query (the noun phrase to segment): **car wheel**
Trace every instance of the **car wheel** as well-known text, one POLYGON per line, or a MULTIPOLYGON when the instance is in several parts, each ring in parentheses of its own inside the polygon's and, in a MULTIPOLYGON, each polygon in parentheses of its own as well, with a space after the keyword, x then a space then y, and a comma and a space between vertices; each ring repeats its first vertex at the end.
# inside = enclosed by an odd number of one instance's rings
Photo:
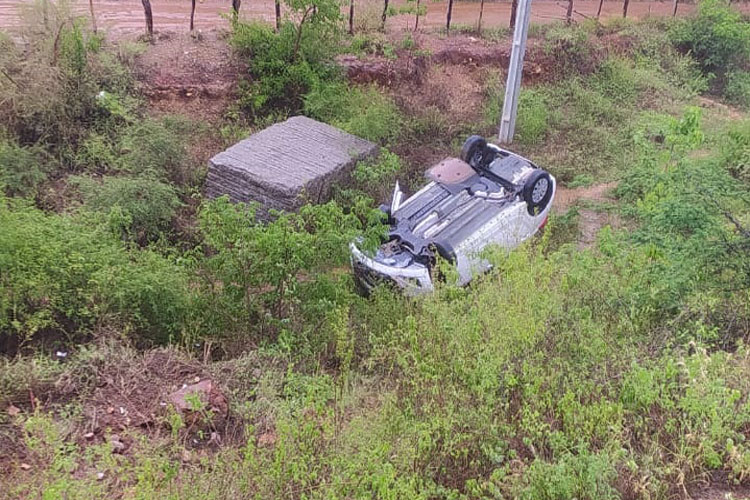
POLYGON ((475 168, 481 168, 482 160, 487 144, 486 140, 480 136, 476 135, 471 135, 465 142, 462 148, 460 158, 469 165, 475 168))
POLYGON ((546 209, 553 195, 553 183, 549 174, 542 170, 535 170, 525 183, 523 189, 523 198, 527 204, 529 215, 537 215, 546 209))

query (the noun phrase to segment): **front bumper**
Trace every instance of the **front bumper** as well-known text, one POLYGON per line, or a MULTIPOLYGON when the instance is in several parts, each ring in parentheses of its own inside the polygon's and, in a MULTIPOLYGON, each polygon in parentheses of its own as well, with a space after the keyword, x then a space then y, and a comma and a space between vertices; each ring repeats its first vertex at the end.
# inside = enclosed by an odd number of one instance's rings
POLYGON ((359 250, 355 244, 351 242, 350 246, 352 267, 354 272, 355 281, 359 289, 365 294, 371 293, 374 288, 382 284, 392 284, 402 290, 404 294, 412 296, 419 295, 433 291, 433 286, 428 267, 418 263, 412 263, 404 267, 389 266, 369 257, 359 250))

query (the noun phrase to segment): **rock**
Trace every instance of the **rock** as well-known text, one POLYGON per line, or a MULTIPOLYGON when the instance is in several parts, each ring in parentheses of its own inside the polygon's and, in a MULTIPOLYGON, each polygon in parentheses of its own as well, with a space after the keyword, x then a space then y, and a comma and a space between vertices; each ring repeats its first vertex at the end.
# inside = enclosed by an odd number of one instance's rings
POLYGON ((112 453, 119 454, 123 453, 126 449, 126 445, 122 442, 118 440, 112 440, 108 442, 112 447, 112 453))
POLYGON ((14 417, 20 414, 21 410, 17 407, 11 404, 7 409, 7 414, 12 417, 14 417))
POLYGON ((183 417, 188 425, 194 425, 201 422, 206 415, 211 415, 211 422, 202 422, 215 428, 222 424, 228 415, 228 404, 225 396, 210 379, 204 379, 197 383, 186 386, 174 392, 168 396, 168 400, 171 404, 183 417), (193 395, 197 396, 203 408, 195 408, 193 395))
POLYGON ((112 453, 117 453, 119 454, 125 452, 126 446, 121 440, 120 436, 117 434, 112 434, 107 439, 108 443, 112 446, 112 453))
POLYGON ((94 435, 94 432, 89 432, 85 434, 84 433, 84 438, 88 440, 93 439, 94 435))
POLYGON ((21 469, 24 470, 30 470, 32 466, 26 463, 21 463, 20 466, 21 469))
POLYGON ((376 155, 379 149, 377 145, 331 126, 303 116, 296 116, 258 132, 211 158, 206 181, 206 195, 212 199, 226 194, 234 202, 259 202, 256 214, 259 220, 270 220, 270 209, 293 212, 306 202, 323 203, 330 199, 332 185, 336 182, 345 180, 357 161, 376 155))
POLYGON ((97 475, 97 480, 101 481, 102 480, 104 479, 105 475, 103 472, 98 472, 97 475))

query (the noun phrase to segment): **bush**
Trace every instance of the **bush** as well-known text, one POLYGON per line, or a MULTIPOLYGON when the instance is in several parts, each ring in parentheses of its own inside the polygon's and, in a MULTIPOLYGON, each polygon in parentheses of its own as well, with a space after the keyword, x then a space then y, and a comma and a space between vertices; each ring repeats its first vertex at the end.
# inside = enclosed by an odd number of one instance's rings
MULTIPOLYGON (((371 241, 378 241, 382 231, 378 218, 365 214, 361 217, 354 213, 346 213, 333 202, 322 205, 306 205, 297 213, 278 214, 276 219, 266 224, 256 221, 253 208, 242 203, 232 204, 226 196, 204 203, 199 213, 199 226, 203 241, 202 256, 198 259, 199 275, 205 278, 203 285, 206 312, 203 316, 208 322, 200 335, 212 334, 222 336, 249 331, 250 325, 259 321, 270 322, 270 327, 279 327, 274 321, 292 317, 306 286, 298 278, 301 273, 320 272, 321 268, 344 264, 348 258, 348 245, 357 235, 365 235, 371 241), (219 289, 215 283, 223 283, 219 289)), ((310 280, 307 285, 314 285, 316 280, 310 280)))
POLYGON ((724 93, 728 100, 739 106, 750 109, 750 71, 744 71, 736 70, 728 73, 724 93))
MULTIPOLYGON (((46 20, 24 31, 28 45, 23 52, 17 50, 10 40, 0 40, 0 70, 3 74, 0 80, 0 127, 6 131, 8 137, 23 146, 36 146, 46 151, 62 165, 71 170, 82 168, 103 168, 102 159, 95 155, 102 152, 103 138, 115 143, 119 131, 125 123, 132 121, 138 101, 126 94, 133 90, 133 80, 129 70, 112 54, 102 49, 102 37, 84 31, 80 23, 63 13, 65 6, 45 3, 46 20)), ((104 159, 109 162, 112 155, 104 159)))
POLYGON ((636 72, 629 62, 618 58, 608 58, 599 67, 591 79, 591 87, 603 95, 611 97, 614 102, 625 104, 632 103, 638 94, 636 86, 635 75, 636 72))
POLYGON ((374 189, 384 185, 389 187, 395 176, 404 168, 400 158, 396 155, 386 150, 382 150, 376 159, 360 162, 355 168, 352 175, 357 182, 367 189, 374 189))
POLYGON ((183 124, 178 120, 168 118, 161 120, 147 119, 131 126, 125 130, 119 145, 120 156, 117 167, 124 172, 140 175, 147 175, 162 179, 169 179, 179 184, 184 184, 191 176, 189 160, 185 145, 181 137, 181 133, 183 124))
POLYGON ((239 105, 255 117, 272 110, 277 111, 283 109, 293 113, 303 108, 303 96, 319 83, 337 77, 339 69, 333 62, 338 34, 340 14, 338 4, 330 0, 287 0, 287 6, 298 14, 297 22, 285 21, 277 34, 269 25, 262 23, 235 23, 232 44, 234 48, 241 56, 249 59, 249 79, 241 81, 239 105), (310 15, 314 7, 316 15, 310 15))
POLYGON ((730 69, 739 62, 745 62, 750 55, 750 24, 743 19, 741 14, 720 0, 700 0, 698 7, 697 15, 679 20, 670 31, 670 35, 673 42, 679 49, 690 53, 701 65, 705 71, 717 74, 722 74, 730 69))
POLYGON ((729 173, 736 178, 750 184, 750 120, 744 122, 740 122, 730 129, 724 142, 722 150, 723 154, 721 160, 722 163, 729 173))
POLYGON ((107 215, 110 227, 117 236, 144 244, 157 239, 167 231, 176 211, 181 205, 174 187, 149 177, 105 177, 99 182, 89 178, 79 177, 73 180, 79 187, 85 203, 84 207, 107 215))
POLYGON ((708 88, 709 78, 703 74, 702 68, 695 59, 688 54, 681 53, 669 42, 668 27, 657 21, 630 25, 622 32, 623 36, 633 39, 632 55, 637 69, 644 69, 650 72, 651 80, 662 80, 669 84, 667 90, 674 93, 675 87, 683 90, 690 95, 705 92, 708 88))
POLYGON ((54 162, 43 149, 37 146, 29 147, 22 147, 10 141, 0 139, 0 188, 4 190, 7 196, 35 196, 38 192, 40 185, 46 181, 49 173, 54 169, 54 162))
POLYGON ((335 81, 333 82, 317 83, 304 98, 304 110, 306 114, 319 120, 324 121, 360 137, 385 145, 397 138, 402 126, 403 118, 399 110, 389 97, 384 95, 375 88, 369 87, 364 89, 355 86, 351 86, 344 82, 335 81))
POLYGON ((62 215, 46 215, 38 210, 0 199, 0 225, 3 229, 0 239, 0 319, 0 335, 26 341, 39 334, 63 332, 73 341, 86 336, 94 325, 103 325, 109 322, 133 331, 137 341, 163 342, 180 335, 182 320, 188 304, 187 281, 183 271, 162 257, 152 252, 128 252, 120 241, 94 221, 85 218, 62 215))
POLYGON ((23 145, 42 143, 67 161, 88 129, 95 125, 103 125, 109 118, 97 104, 96 95, 102 90, 120 92, 131 89, 129 73, 117 61, 109 59, 103 64, 99 38, 84 31, 77 22, 71 22, 67 17, 50 21, 40 33, 32 35, 28 51, 22 56, 18 51, 8 50, 7 55, 0 60, 0 69, 6 74, 0 81, 0 90, 3 96, 3 104, 0 108, 0 123, 23 145))
POLYGON ((614 467, 612 458, 605 455, 597 456, 584 451, 580 454, 566 453, 552 463, 546 463, 540 460, 534 461, 529 468, 525 480, 529 485, 521 490, 517 498, 527 500, 588 499, 615 499, 620 497, 611 484, 617 473, 614 467))

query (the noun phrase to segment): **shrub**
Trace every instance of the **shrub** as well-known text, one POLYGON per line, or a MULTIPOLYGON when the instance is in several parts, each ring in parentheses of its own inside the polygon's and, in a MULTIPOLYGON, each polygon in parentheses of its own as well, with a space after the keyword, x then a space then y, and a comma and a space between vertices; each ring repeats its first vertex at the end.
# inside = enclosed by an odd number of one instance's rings
POLYGON ((179 184, 185 183, 191 176, 187 151, 181 136, 182 125, 178 120, 167 118, 162 120, 147 119, 128 127, 125 131, 119 144, 120 156, 118 164, 118 169, 132 174, 152 176, 161 179, 169 179, 179 184))
POLYGON ((632 55, 636 68, 643 68, 651 71, 651 79, 665 80, 673 92, 675 86, 685 91, 689 94, 702 93, 708 89, 709 78, 703 74, 702 68, 694 58, 677 50, 669 41, 666 26, 657 22, 650 22, 631 25, 623 31, 622 35, 633 39, 632 55))
POLYGON ((403 121, 402 115, 390 98, 371 86, 364 89, 355 86, 351 86, 344 82, 334 81, 315 84, 310 93, 304 97, 304 110, 307 115, 317 119, 331 124, 353 134, 378 143, 387 144, 398 137, 403 121))
POLYGON ((157 239, 168 229, 176 211, 181 205, 174 187, 149 177, 105 177, 99 183, 90 178, 79 177, 73 180, 79 187, 85 203, 84 207, 108 215, 110 227, 117 236, 144 244, 157 239))
POLYGON ((603 95, 610 96, 613 101, 624 104, 632 102, 637 95, 634 69, 627 61, 617 58, 607 58, 600 66, 591 78, 591 87, 603 95))
POLYGON ((400 157, 388 150, 383 149, 376 158, 363 161, 357 164, 352 173, 352 177, 356 183, 355 188, 362 191, 375 200, 387 200, 392 192, 397 176, 404 173, 404 165, 400 157))
POLYGON ((231 44, 240 55, 249 59, 249 79, 241 81, 239 105, 256 117, 270 110, 286 109, 291 112, 299 111, 303 105, 303 96, 318 83, 335 77, 339 72, 332 59, 336 51, 335 41, 338 35, 340 14, 338 4, 331 0, 286 0, 287 6, 296 13, 297 22, 285 21, 277 34, 269 25, 261 23, 235 23, 231 44))
POLYGON ((728 4, 719 0, 701 0, 698 6, 697 15, 685 18, 674 25, 670 32, 671 39, 676 46, 684 51, 689 51, 692 55, 701 65, 706 72, 722 74, 738 62, 747 60, 750 55, 750 23, 744 21, 740 13, 731 8, 728 4))
POLYGON ((728 73, 724 93, 728 100, 739 106, 746 108, 750 108, 750 71, 743 71, 737 70, 728 73))
POLYGON ((253 322, 291 317, 305 286, 298 278, 300 274, 318 271, 325 266, 341 265, 348 260, 348 243, 359 235, 365 235, 370 240, 378 240, 383 228, 378 224, 371 224, 375 219, 368 217, 362 219, 354 213, 346 213, 333 202, 322 205, 306 205, 297 213, 278 214, 277 218, 267 224, 256 221, 253 208, 242 203, 232 204, 225 196, 216 200, 204 203, 199 213, 199 226, 205 254, 198 259, 204 286, 207 325, 202 334, 228 335, 234 332, 246 332, 253 322), (223 283, 218 289, 215 283, 223 283))
POLYGON ((99 133, 95 131, 89 134, 81 143, 76 152, 75 161, 77 170, 93 171, 103 173, 117 170, 120 162, 115 142, 108 135, 99 133))
POLYGON ((54 163, 44 150, 38 146, 28 147, 22 147, 10 141, 0 139, 0 186, 8 196, 35 196, 41 184, 47 180, 47 176, 53 169, 54 163))
POLYGON ((402 170, 403 166, 400 158, 396 155, 386 150, 382 150, 376 159, 360 162, 354 169, 353 176, 356 181, 367 188, 374 188, 385 185, 389 186, 395 176, 402 170))
POLYGON ((49 18, 26 31, 28 45, 23 53, 15 48, 12 42, 5 40, 0 41, 0 66, 3 76, 0 80, 0 124, 14 140, 24 146, 39 145, 67 166, 74 168, 80 159, 77 153, 78 148, 94 128, 100 133, 111 133, 113 128, 122 124, 123 117, 115 114, 102 105, 101 92, 115 100, 123 100, 131 109, 135 102, 124 95, 133 89, 131 73, 108 52, 101 50, 102 39, 84 30, 79 22, 75 22, 62 13, 63 7, 46 3, 49 18))
POLYGON ((722 150, 723 154, 721 160, 722 163, 731 175, 738 179, 750 184, 750 120, 744 122, 740 122, 730 129, 724 142, 722 150))
POLYGON ((610 485, 617 474, 613 464, 612 458, 605 455, 596 455, 585 451, 579 454, 566 453, 552 463, 546 463, 540 460, 535 460, 529 468, 525 480, 529 484, 519 492, 517 498, 532 500, 580 499, 614 499, 619 498, 617 491, 610 485))
POLYGON ((40 211, 6 200, 0 200, 0 225, 3 229, 0 239, 0 319, 0 334, 25 341, 39 334, 61 332, 73 339, 84 337, 94 325, 102 325, 110 321, 120 326, 133 329, 137 340, 162 342, 179 335, 188 300, 186 279, 182 270, 154 252, 128 252, 120 241, 94 221, 85 218, 62 215, 46 215, 40 211))

